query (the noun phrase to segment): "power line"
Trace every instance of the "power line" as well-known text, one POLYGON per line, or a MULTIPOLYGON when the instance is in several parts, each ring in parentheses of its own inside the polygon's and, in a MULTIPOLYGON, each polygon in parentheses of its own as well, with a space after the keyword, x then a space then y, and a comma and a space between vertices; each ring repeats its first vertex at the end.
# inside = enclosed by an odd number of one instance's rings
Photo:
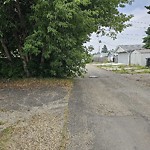
POLYGON ((139 27, 135 26, 131 26, 127 28, 134 28, 143 29, 147 29, 149 27, 139 27))
POLYGON ((130 22, 140 24, 145 24, 150 25, 150 22, 146 22, 138 21, 128 21, 130 22))
POLYGON ((132 38, 126 37, 118 37, 118 40, 120 38, 124 39, 133 40, 141 40, 143 38, 134 38, 130 37, 132 38))
POLYGON ((145 35, 135 34, 131 34, 121 33, 117 35, 120 36, 125 36, 123 35, 128 36, 137 36, 135 37, 140 36, 147 36, 145 35))

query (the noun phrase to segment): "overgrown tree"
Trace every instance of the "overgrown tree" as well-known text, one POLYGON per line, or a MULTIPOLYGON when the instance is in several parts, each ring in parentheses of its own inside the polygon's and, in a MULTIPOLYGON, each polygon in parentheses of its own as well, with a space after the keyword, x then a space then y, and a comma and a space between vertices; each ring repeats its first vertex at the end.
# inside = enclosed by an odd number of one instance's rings
MULTIPOLYGON (((8 73, 11 76, 18 74, 15 70, 13 75, 13 69, 18 68, 18 63, 20 68, 18 71, 21 72, 21 75, 32 76, 57 76, 61 77, 64 76, 81 75, 86 62, 87 56, 87 52, 82 44, 89 40, 89 37, 92 32, 97 30, 97 26, 106 27, 113 29, 113 30, 110 34, 110 36, 121 31, 128 26, 125 22, 129 20, 132 17, 121 13, 118 11, 118 7, 124 7, 126 3, 133 1, 131 0, 80 0, 38 0, 34 1, 26 0, 0 0, 0 43, 1 41, 0 50, 0 55, 7 59, 9 66, 3 65, 5 61, 0 60, 0 75, 3 76, 8 73), (3 66, 7 68, 8 72, 7 71, 4 73, 5 68, 3 66)), ((100 32, 104 32, 102 29, 100 32)))

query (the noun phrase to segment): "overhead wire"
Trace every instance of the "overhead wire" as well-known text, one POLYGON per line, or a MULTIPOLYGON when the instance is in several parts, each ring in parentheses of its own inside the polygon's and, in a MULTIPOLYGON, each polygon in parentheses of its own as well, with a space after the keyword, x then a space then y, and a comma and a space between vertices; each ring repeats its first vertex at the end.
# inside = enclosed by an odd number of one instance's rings
MULTIPOLYGON (((130 33, 121 33, 117 35, 117 40, 120 40, 116 43, 117 42, 115 41, 114 41, 116 44, 112 44, 113 42, 112 42, 110 43, 111 42, 102 41, 101 45, 103 43, 108 45, 110 46, 114 46, 112 47, 119 45, 118 42, 120 41, 123 45, 124 42, 125 44, 129 41, 128 40, 132 41, 137 41, 138 44, 140 42, 141 44, 141 40, 145 37, 146 37, 146 33, 145 36, 142 32, 142 34, 130 33)), ((127 23, 134 23, 134 25, 130 26, 129 28, 128 26, 128 30, 130 28, 134 28, 138 30, 139 29, 143 29, 142 31, 144 32, 145 29, 146 32, 146 29, 150 26, 150 22, 134 21, 130 21, 127 23), (145 26, 146 24, 148 26, 145 26), (142 26, 143 24, 144 26, 142 26)), ((106 29, 106 31, 111 31, 107 29, 106 29)), ((134 43, 136 42, 132 42, 134 43)))
POLYGON ((145 24, 150 25, 150 22, 146 22, 138 21, 128 21, 130 24, 130 22, 140 24, 145 24))

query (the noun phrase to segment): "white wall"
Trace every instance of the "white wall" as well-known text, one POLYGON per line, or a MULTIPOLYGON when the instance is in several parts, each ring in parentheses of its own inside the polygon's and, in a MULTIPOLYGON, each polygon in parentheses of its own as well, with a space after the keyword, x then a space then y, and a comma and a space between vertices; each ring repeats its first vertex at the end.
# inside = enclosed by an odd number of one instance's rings
POLYGON ((150 53, 144 53, 142 54, 141 55, 141 66, 146 66, 146 58, 150 58, 150 53))
POLYGON ((135 52, 132 52, 131 57, 131 64, 136 65, 141 65, 141 53, 137 51, 133 51, 135 52))
POLYGON ((109 54, 108 59, 108 61, 113 61, 113 55, 109 54))
POLYGON ((122 63, 126 65, 130 64, 129 63, 129 54, 127 53, 119 53, 118 56, 118 63, 122 63))
POLYGON ((137 51, 134 51, 131 55, 131 64, 139 65, 142 66, 146 66, 146 58, 150 58, 150 53, 141 53, 137 51))

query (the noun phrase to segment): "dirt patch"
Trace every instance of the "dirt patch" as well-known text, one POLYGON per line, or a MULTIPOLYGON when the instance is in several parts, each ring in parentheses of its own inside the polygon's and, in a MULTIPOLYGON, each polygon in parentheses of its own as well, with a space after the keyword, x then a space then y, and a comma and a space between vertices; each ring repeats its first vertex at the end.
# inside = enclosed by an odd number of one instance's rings
POLYGON ((56 150, 60 149, 60 147, 65 147, 67 139, 67 133, 66 129, 67 117, 68 101, 70 93, 72 86, 72 80, 58 80, 52 79, 54 80, 48 79, 43 80, 41 79, 25 79, 21 80, 6 82, 1 81, 0 88, 0 123, 1 121, 0 128, 0 134, 4 133, 0 140, 4 142, 0 146, 0 150, 10 150, 8 149, 15 150, 21 149, 28 150, 47 150, 51 149, 56 150), (13 126, 12 132, 3 132, 8 129, 13 126))

